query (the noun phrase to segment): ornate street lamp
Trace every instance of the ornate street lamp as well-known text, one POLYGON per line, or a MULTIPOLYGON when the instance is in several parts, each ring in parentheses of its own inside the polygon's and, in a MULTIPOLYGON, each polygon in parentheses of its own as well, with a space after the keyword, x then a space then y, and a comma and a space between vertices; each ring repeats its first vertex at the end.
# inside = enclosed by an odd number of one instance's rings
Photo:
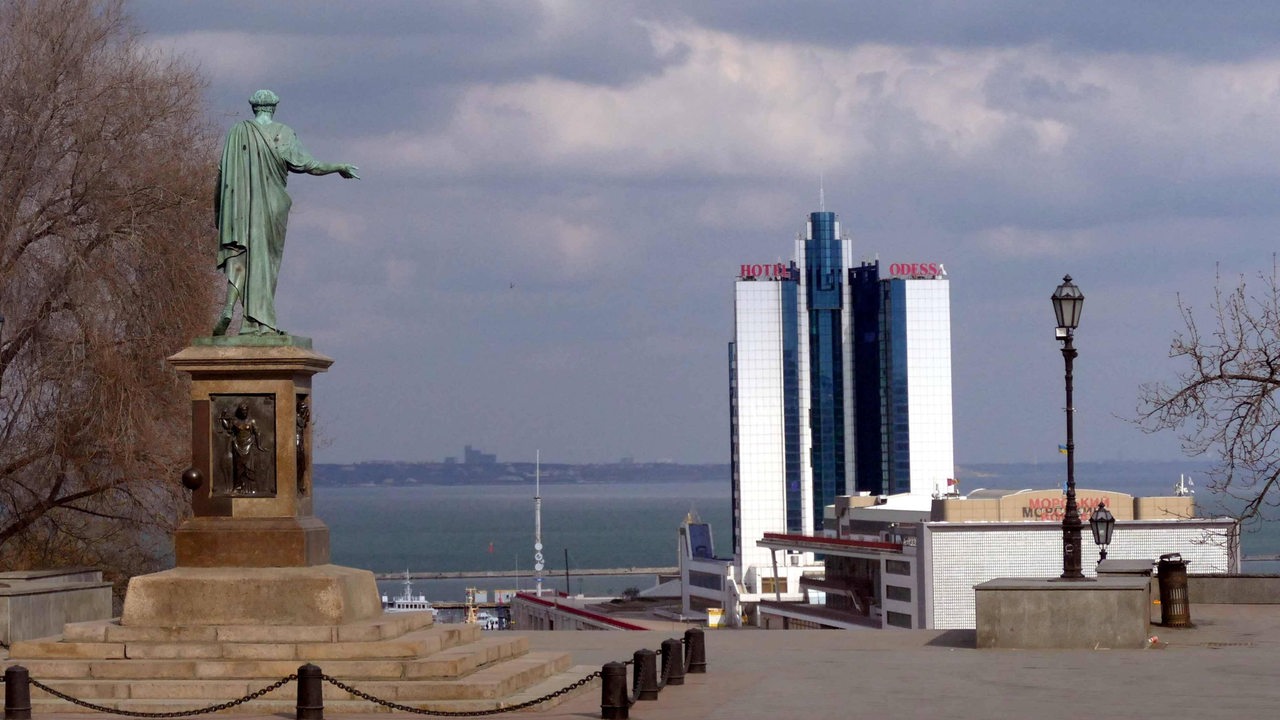
POLYGON ((1072 343, 1074 331, 1078 327, 1084 299, 1083 295, 1068 274, 1051 297, 1057 321, 1056 338, 1063 342, 1062 352, 1065 365, 1066 414, 1067 483, 1066 507, 1063 522, 1063 570, 1062 579, 1071 580, 1085 579, 1081 567, 1081 533, 1082 525, 1076 499, 1074 469, 1073 406, 1072 365, 1077 353, 1072 343))
POLYGON ((1098 508, 1092 514, 1089 522, 1095 543, 1100 547, 1100 563, 1107 558, 1107 548, 1110 544, 1115 523, 1115 519, 1103 503, 1099 502, 1098 508))

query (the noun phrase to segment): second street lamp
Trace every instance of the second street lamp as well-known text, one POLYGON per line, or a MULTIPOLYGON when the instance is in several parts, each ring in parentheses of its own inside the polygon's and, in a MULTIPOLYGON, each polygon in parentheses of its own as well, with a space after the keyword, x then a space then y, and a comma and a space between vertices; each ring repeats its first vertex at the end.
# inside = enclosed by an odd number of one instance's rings
POLYGON ((1077 353, 1072 343, 1074 332, 1079 323, 1084 297, 1078 287, 1072 283, 1071 278, 1068 274, 1051 297, 1057 322, 1056 338, 1063 342, 1062 352, 1065 365, 1066 413, 1067 484, 1065 512, 1062 525, 1063 533, 1063 571, 1061 578, 1067 580, 1078 580, 1086 578, 1082 572, 1081 521, 1076 500, 1074 471, 1073 402, 1073 387, 1072 366, 1077 353))
POLYGON ((1116 520, 1103 503, 1099 502, 1098 508, 1092 514, 1089 522, 1095 543, 1100 549, 1099 564, 1107 558, 1107 549, 1111 541, 1116 520))

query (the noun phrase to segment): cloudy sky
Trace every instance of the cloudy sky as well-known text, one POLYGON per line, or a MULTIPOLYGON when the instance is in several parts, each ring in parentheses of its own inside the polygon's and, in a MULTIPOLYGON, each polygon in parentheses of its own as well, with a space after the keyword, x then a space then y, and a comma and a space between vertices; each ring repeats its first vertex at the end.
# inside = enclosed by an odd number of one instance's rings
POLYGON ((1179 325, 1177 298, 1206 311, 1217 274, 1229 280, 1271 268, 1280 221, 1280 4, 1086 1, 856 2, 198 2, 135 0, 129 4, 150 45, 184 54, 206 72, 212 120, 220 129, 249 115, 246 99, 258 87, 283 97, 278 113, 319 159, 359 164, 363 180, 295 176, 289 239, 278 294, 280 324, 337 361, 316 383, 323 461, 438 460, 471 444, 509 460, 587 462, 619 459, 728 462, 727 343, 731 339, 733 283, 739 264, 787 260, 824 183, 827 209, 837 212, 861 259, 945 262, 951 278, 956 462, 1053 461, 1064 434, 1062 370, 1049 296, 1067 272, 1087 295, 1076 366, 1078 459, 1175 459, 1180 449, 1175 435, 1146 436, 1129 425, 1140 383, 1173 376, 1167 344, 1179 325))

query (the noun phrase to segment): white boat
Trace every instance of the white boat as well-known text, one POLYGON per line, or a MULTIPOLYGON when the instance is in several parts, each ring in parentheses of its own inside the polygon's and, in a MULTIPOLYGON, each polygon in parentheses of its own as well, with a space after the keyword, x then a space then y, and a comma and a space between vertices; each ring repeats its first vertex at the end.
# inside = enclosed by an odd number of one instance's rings
POLYGON ((416 612, 429 611, 435 616, 438 612, 427 599, 425 595, 414 595, 412 584, 408 571, 406 569, 403 585, 403 592, 399 597, 391 598, 384 594, 381 598, 384 612, 416 612))

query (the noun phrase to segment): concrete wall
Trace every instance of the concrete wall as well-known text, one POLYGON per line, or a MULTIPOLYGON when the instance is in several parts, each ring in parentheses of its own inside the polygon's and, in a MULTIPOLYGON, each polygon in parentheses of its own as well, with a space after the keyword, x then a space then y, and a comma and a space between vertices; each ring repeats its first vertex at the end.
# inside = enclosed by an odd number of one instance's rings
POLYGON ((1196 604, 1280 604, 1280 575, 1210 575, 1194 576, 1188 575, 1188 599, 1192 606, 1196 604))
POLYGON ((19 641, 61 634, 65 623, 107 619, 112 616, 112 584, 101 581, 101 571, 85 568, 71 568, 51 571, 27 571, 0 573, 0 643, 9 644, 19 641))

